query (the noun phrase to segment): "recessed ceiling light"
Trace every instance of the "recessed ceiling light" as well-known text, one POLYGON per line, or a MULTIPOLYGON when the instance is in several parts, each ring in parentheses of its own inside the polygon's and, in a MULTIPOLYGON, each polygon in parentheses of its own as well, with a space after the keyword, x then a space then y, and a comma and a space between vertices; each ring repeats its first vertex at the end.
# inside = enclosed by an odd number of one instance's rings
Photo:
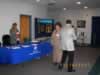
POLYGON ((40 2, 40 0, 36 0, 36 2, 40 2))
POLYGON ((77 2, 75 3, 79 5, 82 3, 79 1, 77 2))
POLYGON ((64 12, 66 9, 67 8, 63 8, 64 12))
POLYGON ((86 9, 89 7, 85 6, 83 7, 86 9))

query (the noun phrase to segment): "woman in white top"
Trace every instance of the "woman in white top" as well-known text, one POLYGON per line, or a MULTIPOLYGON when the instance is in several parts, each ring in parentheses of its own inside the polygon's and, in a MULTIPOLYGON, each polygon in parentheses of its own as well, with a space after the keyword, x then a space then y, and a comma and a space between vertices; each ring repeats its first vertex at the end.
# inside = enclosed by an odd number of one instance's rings
POLYGON ((60 34, 59 34, 61 30, 62 26, 60 22, 58 22, 55 24, 55 28, 52 34, 52 38, 53 52, 53 64, 56 65, 61 62, 61 57, 62 53, 60 45, 61 45, 60 40, 60 34))
POLYGON ((72 24, 71 20, 67 20, 66 23, 66 24, 62 29, 60 33, 61 43, 61 47, 63 52, 62 57, 61 63, 58 68, 61 69, 63 69, 63 66, 66 60, 67 55, 68 57, 68 72, 72 72, 73 71, 73 67, 74 53, 75 49, 74 44, 74 40, 76 40, 76 37, 75 32, 73 27, 72 29, 72 25, 71 22, 72 24))

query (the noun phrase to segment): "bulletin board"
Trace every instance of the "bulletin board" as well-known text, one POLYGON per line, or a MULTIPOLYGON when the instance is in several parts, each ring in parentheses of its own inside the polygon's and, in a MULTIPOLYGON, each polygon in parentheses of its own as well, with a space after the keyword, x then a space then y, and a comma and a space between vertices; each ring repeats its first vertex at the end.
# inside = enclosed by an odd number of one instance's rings
POLYGON ((77 23, 77 27, 80 28, 85 28, 86 26, 86 21, 84 20, 78 20, 77 23))
POLYGON ((47 19, 35 18, 35 38, 47 37, 51 36, 52 32, 54 28, 54 20, 52 19, 47 19))

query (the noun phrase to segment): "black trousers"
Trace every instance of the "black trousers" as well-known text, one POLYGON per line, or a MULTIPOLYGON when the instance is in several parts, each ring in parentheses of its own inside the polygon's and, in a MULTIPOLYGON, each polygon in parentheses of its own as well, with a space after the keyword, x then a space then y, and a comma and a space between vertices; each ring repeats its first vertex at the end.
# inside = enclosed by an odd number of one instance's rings
POLYGON ((63 53, 61 62, 62 68, 63 68, 65 61, 66 63, 66 59, 68 56, 68 64, 66 65, 64 65, 68 67, 68 71, 72 71, 73 70, 73 66, 74 56, 74 51, 68 51, 64 50, 63 53))

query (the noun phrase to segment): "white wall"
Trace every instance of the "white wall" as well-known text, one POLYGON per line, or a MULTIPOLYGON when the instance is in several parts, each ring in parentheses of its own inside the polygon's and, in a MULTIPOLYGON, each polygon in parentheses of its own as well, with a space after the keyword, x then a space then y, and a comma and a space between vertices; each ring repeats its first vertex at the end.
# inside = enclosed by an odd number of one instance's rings
POLYGON ((90 9, 76 10, 70 10, 62 11, 64 10, 60 11, 61 10, 51 11, 50 13, 50 10, 48 14, 49 16, 50 17, 51 17, 55 19, 57 21, 61 21, 63 25, 65 24, 65 20, 67 19, 71 19, 73 23, 73 25, 77 26, 75 25, 77 25, 77 20, 86 20, 86 28, 84 29, 78 29, 78 31, 84 31, 86 33, 86 37, 85 42, 86 43, 90 44, 91 42, 91 33, 92 29, 91 31, 92 23, 92 16, 100 16, 100 9, 99 8, 97 9, 90 9))
POLYGON ((47 16, 47 9, 45 7, 41 6, 37 6, 30 3, 23 2, 17 1, 19 2, 7 2, 5 1, 3 2, 4 1, 0 2, 0 40, 1 42, 2 35, 5 34, 9 34, 9 29, 10 29, 13 22, 17 22, 19 30, 20 28, 20 15, 23 14, 28 15, 32 15, 32 36, 34 39, 34 19, 35 17, 46 18, 47 16))

